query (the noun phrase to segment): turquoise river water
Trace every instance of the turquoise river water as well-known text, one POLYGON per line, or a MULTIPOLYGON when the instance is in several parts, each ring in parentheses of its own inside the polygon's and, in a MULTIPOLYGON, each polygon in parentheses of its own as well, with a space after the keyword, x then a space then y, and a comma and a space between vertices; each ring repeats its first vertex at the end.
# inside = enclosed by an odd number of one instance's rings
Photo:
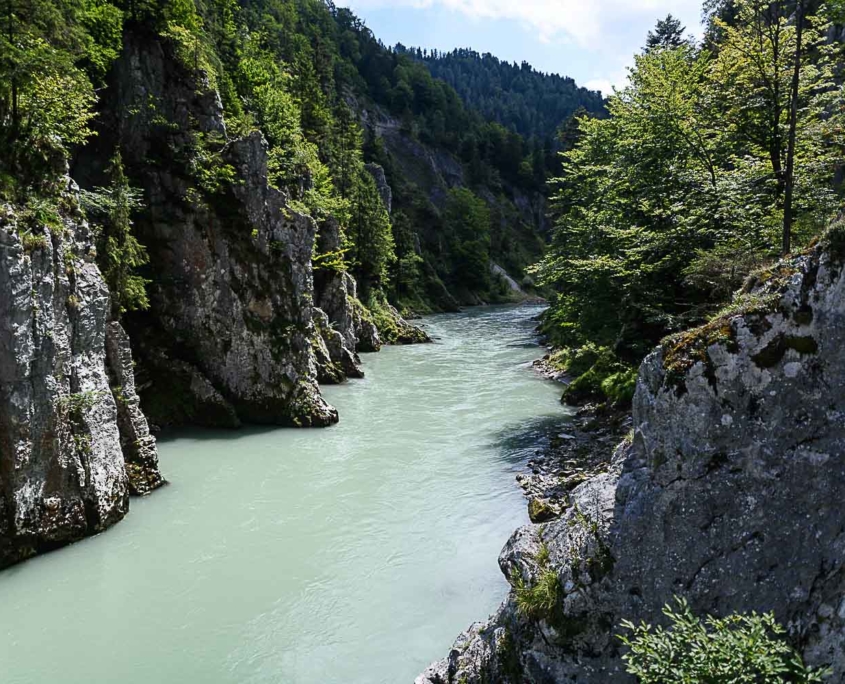
POLYGON ((171 484, 147 499, 133 500, 128 518, 105 534, 0 572, 0 684, 408 684, 431 661, 446 654, 456 634, 493 611, 508 591, 495 559, 512 531, 527 521, 525 501, 513 479, 549 423, 566 416, 558 401, 561 391, 529 370, 539 351, 532 343, 534 307, 495 307, 427 318, 424 322, 437 344, 390 348, 364 357, 367 379, 325 389, 326 397, 340 410, 341 424, 325 430, 250 429, 237 432, 189 431, 160 439, 161 466, 171 484))

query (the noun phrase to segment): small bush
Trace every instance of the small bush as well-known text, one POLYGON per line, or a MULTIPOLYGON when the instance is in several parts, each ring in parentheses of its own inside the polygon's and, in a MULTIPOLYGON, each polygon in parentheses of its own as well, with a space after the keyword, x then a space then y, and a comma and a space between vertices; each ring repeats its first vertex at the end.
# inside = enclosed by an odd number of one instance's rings
POLYGON ((550 553, 547 545, 542 544, 535 558, 539 569, 539 575, 534 583, 526 581, 518 571, 514 570, 511 581, 515 594, 517 609, 523 616, 533 620, 551 620, 557 608, 560 585, 558 573, 550 564, 550 553))
POLYGON ((559 579, 558 574, 554 569, 548 568, 541 571, 537 579, 533 584, 525 581, 517 572, 512 579, 515 593, 517 609, 523 616, 533 620, 549 620, 553 615, 557 605, 559 590, 559 579))
POLYGON ((579 404, 592 401, 630 402, 636 382, 636 370, 623 363, 608 348, 586 348, 576 352, 568 366, 568 372, 577 376, 567 387, 563 395, 563 401, 568 404, 579 404))
POLYGON ((632 402, 636 387, 638 375, 638 371, 634 367, 623 371, 619 372, 609 376, 601 383, 601 389, 605 396, 613 403, 626 405, 632 402))
POLYGON ((677 608, 664 607, 663 612, 669 619, 671 626, 654 628, 646 623, 637 626, 627 620, 621 624, 631 635, 619 637, 630 650, 623 658, 628 672, 638 678, 640 684, 685 684, 698 683, 727 684, 807 684, 823 681, 826 671, 807 669, 798 654, 783 641, 784 629, 776 623, 773 614, 731 615, 725 618, 695 617, 684 599, 676 598, 677 608))
POLYGON ((42 234, 35 234, 28 232, 21 234, 21 240, 23 248, 26 253, 31 253, 37 250, 47 249, 46 248, 48 244, 46 235, 42 234))

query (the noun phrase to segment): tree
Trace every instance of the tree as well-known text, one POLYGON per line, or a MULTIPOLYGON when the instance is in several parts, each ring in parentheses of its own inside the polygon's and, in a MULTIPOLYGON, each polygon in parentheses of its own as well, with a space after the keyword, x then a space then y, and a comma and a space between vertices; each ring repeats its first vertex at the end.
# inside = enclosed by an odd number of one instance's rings
MULTIPOLYGON (((5 0, 0 35, 0 140, 5 152, 0 158, 0 174, 11 176, 21 188, 34 184, 44 186, 61 174, 71 146, 83 142, 90 134, 89 123, 93 117, 94 89, 88 74, 78 64, 92 64, 94 52, 99 52, 98 66, 102 68, 105 47, 79 26, 83 20, 92 18, 87 3, 51 2, 44 0, 5 0)), ((99 28, 110 21, 116 22, 118 33, 121 20, 112 13, 103 10, 99 15, 99 28)), ((99 40, 111 41, 116 29, 98 32, 99 40)))
POLYGON ((485 202, 468 189, 457 188, 450 191, 444 211, 444 229, 450 240, 449 244, 451 267, 451 275, 455 282, 472 290, 486 291, 490 285, 490 212, 485 202))
POLYGON ((649 31, 646 44, 646 51, 661 49, 670 49, 677 48, 690 43, 684 36, 686 29, 679 20, 672 16, 672 14, 668 14, 664 19, 658 20, 654 31, 649 31))
POLYGON ((367 301, 371 292, 381 289, 387 285, 389 268, 395 260, 393 233, 389 217, 373 178, 367 171, 361 168, 352 179, 351 197, 353 206, 348 232, 352 242, 351 256, 352 270, 361 288, 361 300, 367 301))
POLYGON ((760 201, 769 203, 771 220, 768 228, 783 250, 789 251, 797 221, 802 221, 805 235, 819 230, 833 207, 830 181, 839 154, 828 141, 829 118, 839 119, 842 111, 835 101, 840 95, 832 86, 831 47, 824 44, 829 25, 823 9, 811 16, 805 0, 796 5, 786 0, 734 0, 735 19, 729 23, 717 17, 713 21, 721 40, 712 46, 716 53, 710 77, 713 88, 714 106, 721 110, 721 129, 730 140, 737 183, 760 188, 760 201), (802 191, 795 194, 796 182, 802 191), (793 22, 793 9, 798 11, 793 22), (788 203, 785 197, 790 186, 788 203))
POLYGON ((546 331, 558 346, 608 348, 625 361, 635 363, 665 335, 701 322, 723 306, 751 271, 789 248, 791 241, 804 244, 820 232, 839 206, 833 184, 843 148, 843 98, 831 75, 835 46, 826 44, 829 25, 822 8, 811 13, 808 0, 800 0, 798 16, 792 17, 793 4, 763 0, 731 0, 729 12, 725 3, 716 3, 706 48, 687 44, 648 50, 637 56, 626 87, 607 100, 610 119, 577 118, 577 130, 566 131, 562 176, 553 182, 557 190, 551 201, 555 226, 550 250, 534 272, 557 293, 546 317, 546 331))
POLYGON ((787 152, 782 239, 782 251, 784 255, 789 253, 791 246, 792 212, 794 185, 794 169, 800 82, 802 58, 802 45, 805 9, 805 0, 798 0, 795 12, 795 47, 793 59, 794 63, 790 96, 790 107, 787 152))
POLYGON ((110 289, 112 316, 117 321, 125 312, 146 309, 150 306, 145 286, 150 282, 137 274, 137 270, 150 262, 145 247, 138 241, 133 232, 132 214, 143 207, 139 190, 131 186, 125 173, 121 155, 117 150, 108 167, 110 182, 107 188, 99 187, 91 191, 82 193, 83 206, 100 225, 97 250, 98 264, 110 289))
POLYGON ((554 235, 549 252, 536 271, 542 281, 560 293, 551 308, 558 344, 577 347, 587 343, 614 348, 634 361, 666 333, 690 323, 691 311, 704 302, 702 294, 685 282, 683 271, 694 261, 696 250, 710 247, 717 240, 722 196, 716 168, 719 152, 719 138, 714 135, 710 113, 703 105, 707 59, 686 46, 637 55, 628 86, 609 99, 610 119, 581 118, 573 149, 563 154, 563 176, 554 183, 559 190, 553 197, 554 235))

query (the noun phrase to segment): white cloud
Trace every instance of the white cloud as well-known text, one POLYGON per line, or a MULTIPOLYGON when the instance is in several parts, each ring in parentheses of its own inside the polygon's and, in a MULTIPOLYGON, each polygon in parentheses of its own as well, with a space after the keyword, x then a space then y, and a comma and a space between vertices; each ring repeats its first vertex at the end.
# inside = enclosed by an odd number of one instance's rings
POLYGON ((476 19, 503 19, 517 21, 536 31, 539 40, 546 42, 554 40, 571 40, 584 47, 593 46, 599 41, 613 39, 613 32, 608 27, 634 22, 652 25, 654 20, 670 12, 686 21, 691 31, 696 28, 702 0, 341 0, 337 3, 360 9, 406 6, 421 8, 440 6, 476 19))
POLYGON ((612 95, 614 88, 620 90, 627 85, 628 77, 628 68, 624 67, 612 72, 608 78, 600 77, 589 79, 582 85, 591 90, 598 90, 606 97, 612 95))
POLYGON ((583 87, 595 91, 599 91, 605 97, 606 97, 613 93, 613 88, 615 85, 618 89, 621 84, 614 84, 608 79, 597 78, 589 80, 583 84, 583 87))

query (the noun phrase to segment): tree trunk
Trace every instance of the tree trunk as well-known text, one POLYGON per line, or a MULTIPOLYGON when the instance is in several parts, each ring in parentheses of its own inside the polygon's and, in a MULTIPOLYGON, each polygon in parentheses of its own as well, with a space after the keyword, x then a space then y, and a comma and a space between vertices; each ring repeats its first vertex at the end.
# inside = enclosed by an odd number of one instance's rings
POLYGON ((792 226, 793 221, 792 210, 794 187, 794 164, 800 77, 804 13, 804 0, 798 0, 796 11, 796 43, 794 65, 791 90, 791 101, 786 170, 782 244, 782 254, 788 254, 791 248, 792 226))

